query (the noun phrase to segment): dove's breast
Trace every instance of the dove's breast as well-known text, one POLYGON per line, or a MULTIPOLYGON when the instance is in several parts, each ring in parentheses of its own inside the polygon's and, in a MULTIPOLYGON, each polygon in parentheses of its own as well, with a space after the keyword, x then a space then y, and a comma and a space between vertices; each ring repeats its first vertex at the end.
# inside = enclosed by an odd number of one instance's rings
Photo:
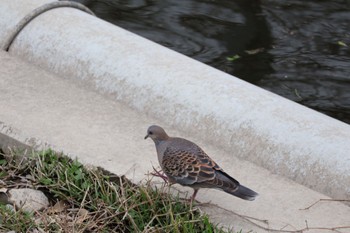
POLYGON ((160 165, 162 165, 163 158, 164 156, 164 152, 165 152, 167 148, 169 143, 166 141, 161 141, 156 144, 156 148, 158 160, 160 165))

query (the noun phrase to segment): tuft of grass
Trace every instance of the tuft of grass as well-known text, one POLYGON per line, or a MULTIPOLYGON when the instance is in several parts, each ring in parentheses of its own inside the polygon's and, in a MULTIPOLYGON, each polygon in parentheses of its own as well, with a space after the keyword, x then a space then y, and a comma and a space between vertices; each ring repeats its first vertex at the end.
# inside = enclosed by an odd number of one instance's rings
POLYGON ((17 211, 4 205, 0 205, 0 225, 1 223, 0 229, 3 230, 12 230, 16 232, 27 232, 35 228, 35 223, 33 219, 33 215, 30 213, 20 210, 17 211))
POLYGON ((150 182, 143 186, 138 186, 132 183, 124 177, 119 177, 100 168, 88 169, 79 162, 57 153, 52 150, 48 150, 40 152, 34 152, 29 156, 25 157, 18 154, 4 155, 0 156, 0 175, 3 181, 0 185, 6 188, 23 187, 31 186, 42 191, 49 197, 51 204, 49 208, 38 213, 29 213, 19 210, 12 211, 3 205, 0 206, 0 231, 32 232, 36 228, 46 232, 205 232, 212 233, 225 231, 210 222, 209 218, 193 208, 190 203, 167 194, 168 187, 164 186, 156 188, 151 186, 150 182))

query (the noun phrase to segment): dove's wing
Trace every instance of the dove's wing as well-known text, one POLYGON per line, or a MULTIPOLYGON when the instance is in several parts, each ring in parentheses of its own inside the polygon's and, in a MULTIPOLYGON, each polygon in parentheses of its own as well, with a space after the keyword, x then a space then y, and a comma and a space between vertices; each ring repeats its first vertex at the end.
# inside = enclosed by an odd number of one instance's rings
POLYGON ((214 182, 216 177, 216 171, 223 170, 198 147, 196 150, 183 150, 172 147, 168 147, 165 151, 162 163, 162 167, 165 173, 172 178, 178 183, 184 185, 189 185, 197 183, 202 183, 207 181, 214 182))

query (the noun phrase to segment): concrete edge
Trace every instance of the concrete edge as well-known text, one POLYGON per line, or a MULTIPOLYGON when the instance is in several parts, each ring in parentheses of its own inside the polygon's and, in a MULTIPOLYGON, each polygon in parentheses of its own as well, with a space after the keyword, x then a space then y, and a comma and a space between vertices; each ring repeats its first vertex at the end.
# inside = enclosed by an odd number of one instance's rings
POLYGON ((5 152, 10 152, 14 150, 24 151, 41 150, 48 148, 54 148, 54 146, 47 143, 39 140, 33 137, 28 137, 24 136, 22 132, 19 130, 0 121, 0 148, 5 152))

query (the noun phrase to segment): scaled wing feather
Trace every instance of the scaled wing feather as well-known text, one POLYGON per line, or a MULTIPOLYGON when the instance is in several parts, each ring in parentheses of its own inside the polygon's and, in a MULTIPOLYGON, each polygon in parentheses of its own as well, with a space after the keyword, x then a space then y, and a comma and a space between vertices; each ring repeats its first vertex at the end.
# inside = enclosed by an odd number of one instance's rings
POLYGON ((180 184, 184 185, 188 185, 210 181, 214 181, 216 176, 216 171, 220 171, 223 170, 198 147, 196 151, 182 150, 170 147, 165 150, 162 164, 163 170, 167 175, 176 180, 180 184))

